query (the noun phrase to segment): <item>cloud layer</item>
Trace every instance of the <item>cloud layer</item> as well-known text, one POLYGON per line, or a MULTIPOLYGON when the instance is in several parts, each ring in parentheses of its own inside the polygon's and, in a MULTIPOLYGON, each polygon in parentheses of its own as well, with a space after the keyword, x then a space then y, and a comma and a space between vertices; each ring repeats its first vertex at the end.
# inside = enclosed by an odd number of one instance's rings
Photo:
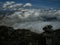
MULTIPOLYGON (((10 12, 6 13, 2 20, 0 20, 0 25, 2 25, 13 26, 15 28, 25 28, 30 29, 35 32, 39 33, 42 32, 42 28, 46 25, 50 24, 54 26, 54 29, 60 28, 59 24, 60 26, 60 10, 54 9, 53 8, 47 9, 34 9, 36 8, 33 9, 31 8, 32 4, 30 3, 23 4, 19 3, 18 4, 12 1, 10 2, 5 2, 2 6, 3 10, 12 10, 12 12, 10 12), (14 11, 13 12, 13 10, 14 10, 14 11)), ((3 14, 4 13, 0 14, 3 15, 3 14)), ((0 15, 0 17, 1 17, 1 16, 0 15)))
POLYGON ((16 3, 12 1, 8 2, 10 1, 8 1, 4 3, 2 7, 4 11, 5 10, 19 10, 20 8, 31 7, 33 5, 30 3, 23 4, 21 3, 16 3))

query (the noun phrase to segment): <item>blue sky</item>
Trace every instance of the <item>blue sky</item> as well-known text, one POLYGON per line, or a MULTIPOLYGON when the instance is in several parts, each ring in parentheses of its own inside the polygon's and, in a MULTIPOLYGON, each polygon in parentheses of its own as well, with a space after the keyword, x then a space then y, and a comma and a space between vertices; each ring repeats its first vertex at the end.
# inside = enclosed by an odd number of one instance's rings
POLYGON ((56 8, 60 9, 60 0, 0 0, 0 2, 13 1, 17 2, 18 3, 32 3, 33 6, 36 7, 49 8, 56 8))

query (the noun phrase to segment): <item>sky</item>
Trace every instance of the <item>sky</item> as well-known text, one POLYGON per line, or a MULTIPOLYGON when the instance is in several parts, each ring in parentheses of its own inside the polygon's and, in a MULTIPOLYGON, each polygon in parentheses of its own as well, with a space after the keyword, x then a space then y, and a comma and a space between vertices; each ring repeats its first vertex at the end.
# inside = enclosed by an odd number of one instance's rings
POLYGON ((24 3, 22 4, 28 3, 30 3, 34 6, 33 7, 41 8, 39 7, 46 8, 55 8, 60 9, 60 0, 0 0, 0 2, 13 1, 17 3, 24 3))

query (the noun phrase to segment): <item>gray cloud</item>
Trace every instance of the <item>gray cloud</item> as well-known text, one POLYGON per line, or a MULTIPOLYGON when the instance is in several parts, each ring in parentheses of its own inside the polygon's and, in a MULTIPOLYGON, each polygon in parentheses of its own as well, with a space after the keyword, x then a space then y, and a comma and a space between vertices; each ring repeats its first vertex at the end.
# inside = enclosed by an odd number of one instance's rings
MULTIPOLYGON (((49 24, 54 26, 54 29, 60 28, 60 10, 54 9, 53 8, 52 9, 25 9, 25 8, 23 8, 24 5, 23 4, 16 4, 15 2, 13 4, 11 2, 8 2, 7 4, 5 2, 3 6, 4 9, 8 10, 8 8, 11 9, 11 7, 14 9, 18 10, 18 11, 16 11, 10 14, 6 14, 6 16, 2 20, 0 20, 0 25, 7 25, 7 26, 11 26, 17 29, 17 28, 26 28, 26 29, 31 29, 31 31, 34 31, 34 32, 40 33, 43 32, 42 29, 44 26, 49 24), (20 7, 17 9, 18 6, 22 6, 22 7, 20 7), (19 11, 18 9, 20 9, 19 11), (8 6, 7 6, 8 5, 8 6), (11 6, 11 7, 10 7, 11 6)), ((30 6, 30 4, 29 5, 30 6)), ((25 4, 26 5, 26 4, 25 4)), ((2 14, 3 15, 3 14, 2 14)))

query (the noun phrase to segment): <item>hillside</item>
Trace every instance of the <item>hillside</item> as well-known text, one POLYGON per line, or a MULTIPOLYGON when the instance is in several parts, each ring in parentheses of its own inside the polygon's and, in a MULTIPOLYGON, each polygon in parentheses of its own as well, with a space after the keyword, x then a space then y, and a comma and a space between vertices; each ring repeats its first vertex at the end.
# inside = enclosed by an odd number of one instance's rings
POLYGON ((31 30, 23 29, 18 29, 16 30, 11 27, 4 26, 0 26, 0 45, 37 45, 42 44, 43 45, 43 43, 39 43, 43 41, 40 34, 35 33, 30 31, 31 30), (41 39, 40 40, 40 38, 41 38, 41 39))
MULTIPOLYGON (((45 38, 42 37, 42 34, 44 33, 39 34, 31 31, 27 29, 13 29, 12 27, 4 26, 0 26, 0 45, 46 45, 45 42, 46 44, 45 38)), ((60 45, 60 29, 56 29, 58 30, 54 31, 57 39, 56 41, 57 41, 56 45, 60 45)))

